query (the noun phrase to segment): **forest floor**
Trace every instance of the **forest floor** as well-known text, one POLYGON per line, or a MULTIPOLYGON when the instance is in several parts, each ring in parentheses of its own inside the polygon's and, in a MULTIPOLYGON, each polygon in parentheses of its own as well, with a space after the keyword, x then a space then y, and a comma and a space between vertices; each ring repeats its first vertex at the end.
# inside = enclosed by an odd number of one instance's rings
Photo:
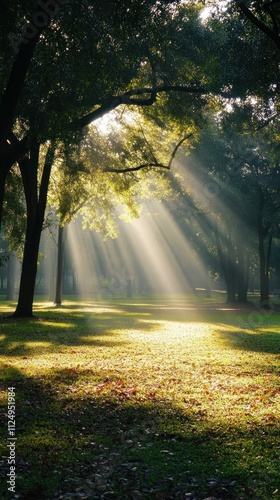
POLYGON ((276 308, 266 311, 253 306, 237 308, 226 305, 218 295, 210 299, 187 296, 157 297, 153 296, 126 298, 118 296, 110 300, 96 303, 89 300, 67 299, 60 308, 43 301, 35 301, 35 319, 21 320, 8 318, 15 305, 11 303, 0 302, 0 357, 1 477, 0 498, 39 499, 151 499, 245 499, 280 500, 279 467, 280 443, 279 437, 280 409, 280 315, 276 308), (11 399, 8 419, 8 395, 11 399), (16 472, 14 493, 12 479, 16 472))

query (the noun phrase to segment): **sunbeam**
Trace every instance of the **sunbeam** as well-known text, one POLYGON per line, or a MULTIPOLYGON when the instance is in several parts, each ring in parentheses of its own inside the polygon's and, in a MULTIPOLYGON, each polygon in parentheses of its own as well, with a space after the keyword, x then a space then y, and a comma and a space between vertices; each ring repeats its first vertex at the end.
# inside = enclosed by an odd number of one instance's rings
POLYGON ((76 286, 78 291, 81 295, 86 296, 91 292, 96 289, 98 281, 97 278, 95 262, 91 239, 88 231, 83 231, 77 221, 73 221, 68 227, 67 233, 70 249, 70 253, 76 277, 76 286))
POLYGON ((201 259, 196 256, 188 238, 166 206, 155 202, 149 205, 149 211, 157 214, 154 216, 144 215, 130 223, 120 221, 118 238, 102 241, 102 236, 94 231, 82 230, 79 221, 71 223, 68 230, 68 241, 70 248, 70 253, 76 277, 76 283, 79 293, 83 295, 100 293, 108 295, 123 293, 131 294, 136 292, 151 291, 159 293, 185 293, 205 285, 207 270, 201 259))

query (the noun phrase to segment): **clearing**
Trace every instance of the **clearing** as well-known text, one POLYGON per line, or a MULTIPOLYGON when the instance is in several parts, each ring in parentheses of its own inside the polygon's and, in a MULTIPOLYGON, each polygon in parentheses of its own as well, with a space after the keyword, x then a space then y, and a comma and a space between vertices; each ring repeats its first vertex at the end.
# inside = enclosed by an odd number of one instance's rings
MULTIPOLYGON (((45 302, 36 302, 35 313, 39 317, 32 320, 17 320, 5 318, 0 319, 1 405, 1 498, 12 498, 7 489, 12 457, 8 446, 8 387, 15 387, 15 458, 16 474, 14 498, 55 499, 63 498, 112 499, 255 499, 268 500, 280 498, 279 476, 280 364, 280 313, 273 311, 261 311, 256 307, 237 309, 226 306, 219 298, 204 300, 188 296, 164 297, 149 296, 129 299, 117 297, 108 302, 68 300, 59 308, 45 302)), ((14 304, 2 304, 2 316, 12 310, 14 304)))

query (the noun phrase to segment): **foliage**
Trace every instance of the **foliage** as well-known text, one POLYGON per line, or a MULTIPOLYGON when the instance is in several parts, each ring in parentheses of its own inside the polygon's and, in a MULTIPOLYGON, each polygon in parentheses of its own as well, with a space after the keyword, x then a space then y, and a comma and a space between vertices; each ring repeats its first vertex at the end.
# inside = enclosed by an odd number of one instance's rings
MULTIPOLYGON (((255 274, 257 254, 259 259, 260 275, 265 274, 265 285, 260 284, 263 291, 268 286, 271 245, 279 235, 279 194, 278 127, 278 119, 270 120, 264 128, 262 124, 261 102, 256 98, 254 103, 234 102, 229 106, 219 106, 216 111, 211 110, 208 126, 204 128, 190 156, 185 159, 181 158, 179 173, 175 178, 177 197, 173 210, 177 217, 181 219, 184 233, 194 246, 205 264, 212 270, 212 274, 219 272, 224 276, 231 301, 235 300, 235 294, 240 286, 237 300, 245 302, 249 268, 255 274)), ((268 288, 261 299, 268 301, 268 288)))
POLYGON ((18 257, 21 258, 22 256, 24 240, 24 236, 26 228, 26 216, 25 203, 23 198, 22 187, 19 170, 16 165, 15 165, 8 175, 4 202, 3 225, 4 236, 9 245, 9 250, 17 252, 18 257))
POLYGON ((179 139, 172 127, 163 124, 159 128, 149 119, 139 113, 126 112, 121 114, 115 113, 111 119, 102 124, 90 127, 88 132, 78 144, 66 145, 62 144, 57 153, 57 158, 53 169, 49 197, 49 204, 57 207, 57 211, 61 224, 70 222, 73 217, 82 213, 84 226, 103 232, 105 236, 115 236, 118 216, 127 220, 140 216, 143 202, 156 197, 160 199, 171 197, 170 177, 165 173, 170 167, 175 141, 179 139))
POLYGON ((9 254, 5 252, 1 247, 0 250, 0 267, 6 266, 4 265, 8 262, 9 258, 9 254))
MULTIPOLYGON (((165 52, 182 55, 181 44, 172 44, 170 37, 173 31, 175 19, 180 17, 180 3, 169 1, 158 2, 146 1, 133 2, 129 0, 121 5, 110 2, 75 1, 69 6, 60 6, 53 15, 42 14, 46 1, 42 0, 38 6, 40 15, 36 10, 32 18, 32 4, 27 10, 25 5, 21 6, 26 18, 34 20, 43 17, 46 21, 35 27, 36 35, 29 35, 33 23, 26 25, 21 34, 5 32, 17 55, 13 56, 6 44, 1 55, 3 62, 8 51, 7 70, 0 82, 2 97, 0 104, 0 113, 2 122, 0 146, 2 160, 0 200, 0 210, 2 210, 4 190, 7 174, 15 162, 19 161, 26 199, 28 219, 17 315, 31 315, 36 269, 36 260, 43 221, 51 162, 51 158, 59 142, 69 148, 75 139, 73 135, 99 117, 124 104, 131 106, 149 106, 156 102, 158 92, 178 90, 193 93, 201 93, 199 86, 189 74, 182 87, 180 79, 176 86, 166 83, 168 77, 167 68, 172 75, 173 67, 165 66, 165 52), (49 149, 40 179, 38 173, 38 156, 47 145, 49 149), (75 70, 79 63, 79 73, 75 70)), ((15 31, 19 29, 18 16, 11 5, 6 4, 9 29, 13 19, 15 31)), ((186 20, 190 28, 197 20, 197 14, 186 20)), ((191 54, 189 58, 180 61, 192 65, 191 54)), ((105 219, 112 206, 104 208, 106 212, 105 219)), ((64 212, 68 204, 64 196, 64 212)), ((131 212, 136 213, 136 208, 131 206, 131 212)))
MULTIPOLYGON (((131 216, 139 215, 136 200, 153 191, 157 182, 161 191, 162 173, 156 174, 145 169, 166 163, 155 150, 165 141, 169 129, 162 127, 172 116, 179 132, 185 129, 192 134, 197 134, 197 126, 205 127, 209 117, 218 124, 222 121, 231 130, 231 114, 241 127, 248 126, 253 134, 259 128, 275 121, 279 107, 277 87, 279 60, 279 50, 272 33, 278 30, 277 8, 272 1, 264 6, 259 2, 249 2, 247 6, 242 2, 211 2, 208 18, 203 11, 208 2, 143 1, 118 3, 83 0, 67 6, 61 5, 42 27, 39 38, 30 37, 15 48, 17 35, 27 33, 20 27, 21 19, 32 19, 36 2, 21 4, 18 10, 6 1, 0 7, 6 9, 7 24, 0 22, 3 33, 6 38, 0 58, 4 72, 0 82, 2 98, 1 108, 10 116, 10 129, 6 130, 9 117, 3 118, 4 143, 0 145, 4 152, 2 194, 7 172, 15 161, 22 157, 21 173, 25 178, 25 193, 28 199, 38 202, 36 208, 27 207, 29 215, 36 213, 37 221, 29 224, 30 233, 27 239, 38 242, 38 235, 30 235, 43 216, 37 213, 44 203, 38 197, 40 180, 44 179, 42 165, 31 195, 26 173, 27 168, 32 169, 31 158, 37 147, 44 151, 49 144, 56 148, 56 171, 53 176, 60 199, 58 211, 65 222, 81 208, 84 214, 84 221, 107 234, 115 234, 115 205, 126 204, 131 216), (156 123, 161 129, 159 142, 156 129, 149 128, 150 137, 147 141, 147 130, 137 124, 134 135, 129 132, 123 137, 115 131, 107 139, 96 136, 88 139, 79 131, 100 116, 123 106, 148 108, 145 120, 156 123), (121 170, 140 163, 144 169, 129 175, 121 170), (89 155, 95 155, 95 169, 89 168, 89 155), (23 64, 19 63, 21 54, 33 46, 35 52, 24 53, 23 64), (19 72, 21 78, 8 79, 14 69, 19 72), (115 164, 118 174, 109 166, 104 168, 104 164, 115 164), (146 189, 140 180, 147 175, 146 189), (107 176, 101 178, 101 163, 107 176), (248 75, 248 60, 253 68, 248 75), (7 94, 12 98, 9 106, 7 100, 7 94), (79 72, 75 71, 79 61, 79 72)), ((250 210, 244 211, 247 176, 240 176, 243 192, 232 180, 223 197, 220 189, 220 215, 222 211, 222 201, 226 203, 229 220, 242 218, 244 213, 249 218, 250 210), (244 199, 239 213, 235 206, 244 199)), ((216 165, 211 172, 213 183, 219 190, 228 171, 216 165)), ((10 222, 9 226, 19 239, 20 230, 10 222)), ((275 138, 280 128, 275 125, 275 138)), ((29 178, 34 180, 34 173, 28 173, 29 178)), ((266 222, 271 213, 265 213, 266 222)))
MULTIPOLYGON (((156 81, 158 85, 174 82, 178 85, 198 83, 199 78, 185 73, 187 40, 182 47, 184 38, 181 30, 199 33, 199 27, 194 13, 181 19, 179 2, 165 1, 159 2, 145 1, 133 2, 133 9, 130 0, 119 5, 112 2, 92 2, 85 0, 72 2, 71 6, 61 6, 56 16, 45 28, 36 48, 36 56, 32 59, 27 79, 20 100, 17 117, 22 129, 43 141, 52 138, 66 138, 70 122, 76 128, 79 119, 103 105, 113 97, 126 92, 132 87, 152 87, 156 81), (170 60, 175 58, 178 52, 178 62, 170 66, 170 60), (180 44, 174 41, 180 35, 180 44), (77 61, 79 65, 79 75, 76 71, 77 61), (182 76, 178 79, 178 71, 182 71, 182 76)), ((15 16, 13 29, 18 31, 17 20, 20 12, 15 13, 8 2, 7 14, 11 19, 15 16)), ((8 37, 12 22, 3 27, 3 37, 8 37)), ((32 16, 32 3, 23 17, 32 16)), ((12 48, 5 47, 11 60, 13 60, 12 48)), ((188 60, 192 66, 191 60, 197 56, 190 53, 188 60)), ((7 63, 6 78, 10 67, 7 63)), ((6 57, 6 53, 2 52, 2 58, 6 57)), ((21 6, 23 12, 27 6, 21 6)))

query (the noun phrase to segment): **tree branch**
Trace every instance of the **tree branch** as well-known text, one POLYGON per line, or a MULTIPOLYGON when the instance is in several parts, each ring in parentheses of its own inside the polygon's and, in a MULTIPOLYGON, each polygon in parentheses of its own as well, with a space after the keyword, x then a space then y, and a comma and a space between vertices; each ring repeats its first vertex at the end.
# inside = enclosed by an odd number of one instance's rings
POLYGON ((78 119, 71 122, 68 126, 69 129, 76 130, 87 125, 123 104, 127 105, 148 106, 152 105, 156 100, 157 94, 163 92, 169 92, 171 91, 193 93, 201 93, 205 92, 205 89, 201 87, 191 87, 187 85, 164 85, 157 87, 146 87, 139 89, 132 89, 119 96, 112 96, 105 101, 101 106, 88 114, 78 119), (145 95, 150 97, 135 98, 135 96, 143 96, 145 95))
POLYGON ((169 165, 164 165, 160 163, 155 162, 147 162, 149 163, 142 164, 136 167, 129 167, 120 169, 110 168, 109 167, 103 170, 103 172, 109 173, 107 172, 116 173, 124 173, 138 171, 145 168, 163 168, 169 170, 171 170, 170 169, 169 165))
POLYGON ((12 127, 15 112, 23 87, 24 83, 36 46, 43 31, 50 18, 50 16, 46 14, 45 4, 47 4, 47 0, 41 0, 37 5, 36 9, 32 18, 27 25, 25 32, 22 36, 18 36, 11 33, 9 37, 17 39, 13 44, 13 48, 17 54, 11 70, 8 82, 0 103, 0 144, 3 148, 3 141, 7 136, 12 127), (36 19, 40 18, 40 24, 36 23, 36 19))
POLYGON ((245 4, 243 1, 237 0, 236 0, 236 4, 243 13, 247 18, 249 20, 261 31, 267 36, 275 42, 276 46, 280 49, 280 40, 279 33, 275 33, 275 31, 271 29, 263 22, 259 19, 257 17, 245 4))
POLYGON ((276 36, 279 36, 279 24, 276 16, 273 11, 271 7, 275 2, 274 0, 272 1, 267 2, 264 4, 264 8, 268 13, 271 18, 274 28, 274 32, 276 36))
POLYGON ((11 147, 10 145, 2 156, 1 169, 5 169, 6 168, 9 170, 15 162, 16 163, 28 150, 28 137, 26 136, 24 137, 20 140, 16 139, 15 141, 14 137, 11 141, 12 136, 10 134, 11 147))
POLYGON ((178 142, 173 151, 171 155, 171 157, 168 165, 169 169, 171 169, 171 165, 174 159, 179 148, 183 143, 184 142, 188 139, 193 136, 193 133, 188 133, 190 134, 187 134, 178 142))
POLYGON ((170 170, 173 161, 179 148, 183 143, 185 141, 189 138, 193 136, 192 132, 191 134, 186 134, 176 145, 170 157, 170 159, 168 165, 165 165, 161 163, 157 162, 156 157, 154 162, 150 162, 143 164, 140 165, 136 167, 129 167, 121 169, 107 168, 103 170, 103 172, 124 173, 136 171, 146 168, 163 168, 167 170, 170 170))
POLYGON ((55 144, 51 143, 48 148, 45 159, 43 170, 40 187, 39 195, 39 199, 38 201, 44 215, 46 204, 47 196, 51 170, 53 163, 55 151, 55 144))

